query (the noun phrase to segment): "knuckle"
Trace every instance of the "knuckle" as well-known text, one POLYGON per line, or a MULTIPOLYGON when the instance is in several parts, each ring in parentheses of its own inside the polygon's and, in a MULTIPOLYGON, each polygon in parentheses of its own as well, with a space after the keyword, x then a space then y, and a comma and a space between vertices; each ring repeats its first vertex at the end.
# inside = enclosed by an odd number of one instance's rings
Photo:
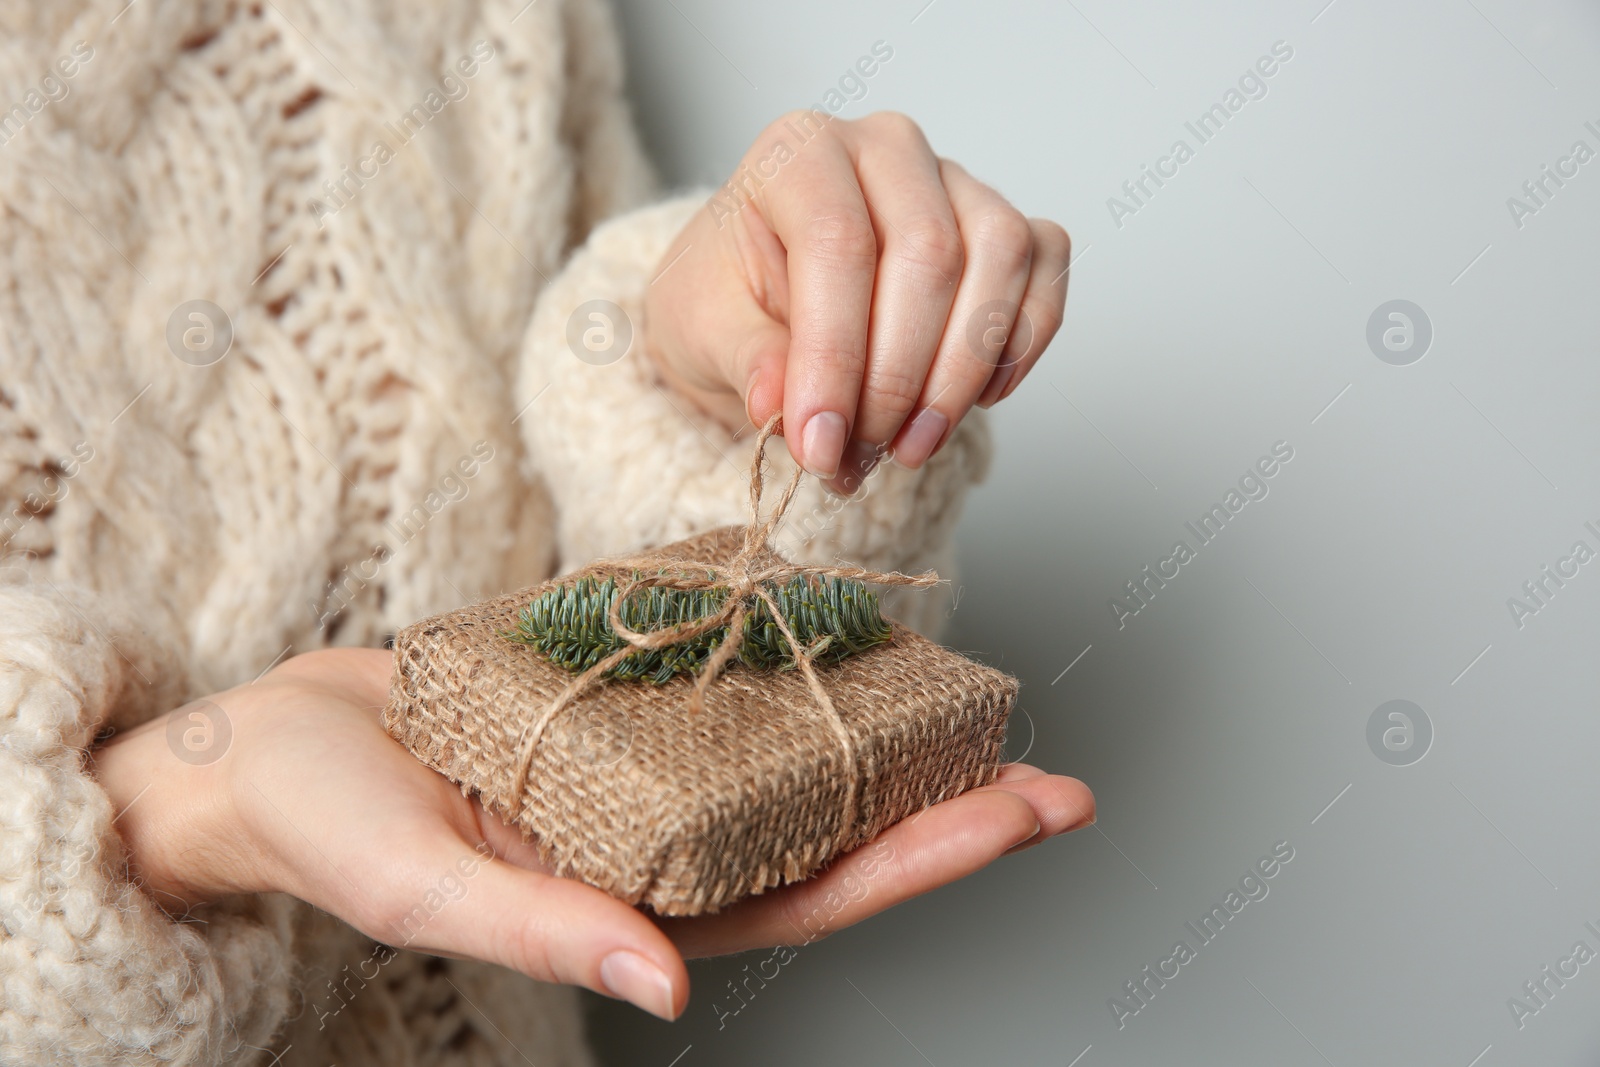
POLYGON ((781 919, 783 926, 777 933, 790 944, 808 944, 826 937, 829 932, 826 923, 817 923, 817 914, 823 910, 818 907, 811 907, 808 911, 806 906, 812 902, 812 894, 790 893, 781 895, 781 919))
POLYGON ((1047 339, 1055 334, 1064 323, 1064 299, 1052 299, 1047 301, 1033 312, 1032 316, 1036 321, 1036 332, 1042 337, 1047 339))
POLYGON ((1038 219, 1033 221, 1037 231, 1036 238, 1041 247, 1048 250, 1051 254, 1070 259, 1072 244, 1069 232, 1058 223, 1047 219, 1038 219))
POLYGON ((827 114, 814 109, 799 108, 784 113, 760 132, 744 156, 744 164, 762 163, 768 166, 775 159, 781 161, 790 158, 800 144, 808 143, 815 139, 831 139, 837 136, 833 126, 839 121, 827 114))
POLYGON ((884 110, 871 113, 859 121, 862 126, 874 132, 885 134, 899 138, 922 138, 922 130, 914 120, 902 112, 891 110, 884 110))
MULTIPOLYGON (((784 113, 768 125, 762 133, 767 137, 777 137, 797 129, 804 129, 808 127, 817 127, 819 123, 819 113, 813 108, 795 108, 784 113)), ((821 129, 825 130, 832 125, 831 121, 821 122, 821 129)))
POLYGON ((557 953, 552 952, 546 920, 537 913, 514 907, 493 909, 474 917, 487 928, 487 943, 493 947, 491 961, 539 980, 582 984, 582 975, 557 953))
POLYGON ((1029 309, 1028 313, 1033 327, 1028 352, 1023 355, 1034 355, 1042 353, 1064 322, 1064 308, 1060 301, 1050 300, 1041 306, 1029 309))
POLYGON ((924 383, 922 376, 898 365, 886 364, 872 369, 866 392, 864 409, 875 413, 872 421, 895 422, 888 432, 892 433, 910 410, 922 392, 924 383))
POLYGON ((805 243, 812 254, 838 266, 853 267, 875 263, 878 251, 877 240, 870 221, 863 212, 839 211, 816 214, 807 219, 804 227, 805 243))
POLYGON ((971 179, 970 172, 956 160, 940 156, 938 162, 941 178, 947 182, 956 179, 964 178, 971 179))
POLYGON ((341 657, 339 649, 316 649, 290 656, 267 671, 257 680, 293 684, 314 684, 317 679, 339 669, 341 657))
POLYGON ((933 217, 921 220, 913 220, 905 232, 907 266, 913 269, 929 267, 952 283, 963 270, 966 252, 962 236, 952 220, 933 217))
POLYGON ((536 977, 540 980, 568 983, 581 983, 581 978, 564 960, 554 957, 538 923, 525 917, 508 917, 499 922, 504 934, 498 943, 504 945, 508 961, 513 968, 523 974, 536 977))
POLYGON ((830 379, 840 376, 854 376, 860 374, 865 358, 863 350, 840 338, 825 323, 808 330, 795 330, 792 335, 792 350, 800 362, 812 372, 830 379))
POLYGON ((990 212, 978 220, 974 228, 974 243, 982 248, 987 256, 1009 265, 1026 265, 1032 262, 1033 233, 1025 217, 1010 207, 990 212))

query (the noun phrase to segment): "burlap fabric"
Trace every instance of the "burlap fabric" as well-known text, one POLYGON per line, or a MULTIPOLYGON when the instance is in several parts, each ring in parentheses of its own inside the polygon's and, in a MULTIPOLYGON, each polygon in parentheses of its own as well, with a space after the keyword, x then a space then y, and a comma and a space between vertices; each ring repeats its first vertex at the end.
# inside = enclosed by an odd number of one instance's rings
MULTIPOLYGON (((523 830, 552 869, 668 915, 690 915, 719 909, 749 894, 803 878, 907 816, 995 778, 1017 682, 894 624, 890 643, 815 669, 853 743, 855 765, 848 765, 831 717, 818 706, 799 670, 756 670, 734 663, 708 688, 701 713, 688 710, 695 680, 682 675, 663 685, 609 681, 594 686, 562 708, 539 737, 525 782, 517 774, 517 747, 530 721, 567 689, 574 676, 534 650, 502 637, 531 599, 582 574, 627 576, 641 563, 634 555, 624 568, 601 561, 576 574, 418 622, 396 635, 393 689, 383 717, 387 731, 425 763, 480 798, 487 809, 523 830)), ((655 550, 661 560, 732 559, 745 543, 745 529, 729 527, 655 550)))

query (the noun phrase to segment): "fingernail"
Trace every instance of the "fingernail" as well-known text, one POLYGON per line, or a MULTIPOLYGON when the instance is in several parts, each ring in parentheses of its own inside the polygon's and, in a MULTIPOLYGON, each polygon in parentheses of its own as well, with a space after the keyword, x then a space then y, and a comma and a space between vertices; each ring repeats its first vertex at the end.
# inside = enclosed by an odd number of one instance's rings
POLYGON ((843 495, 853 495, 861 486, 880 461, 881 451, 878 447, 856 439, 846 447, 838 475, 828 483, 829 488, 843 495))
POLYGON ((1035 839, 1041 832, 1042 826, 1036 819, 1032 830, 1024 835, 1003 854, 1007 855, 1024 849, 1033 843, 1037 843, 1035 839))
POLYGON ((607 956, 600 966, 601 981, 612 996, 623 999, 652 1014, 669 1021, 675 1017, 671 984, 665 973, 644 957, 631 951, 618 950, 607 956))
POLYGON ((914 417, 902 437, 901 444, 895 453, 895 459, 904 466, 914 469, 921 466, 930 457, 950 426, 948 417, 938 410, 927 408, 914 417))
POLYGON ((1007 380, 1004 384, 997 399, 997 403, 1004 400, 1015 392, 1024 378, 1024 374, 1019 371, 1009 375, 1007 380))
POLYGON ((752 422, 756 422, 751 407, 754 390, 761 375, 761 369, 758 365, 748 377, 743 396, 746 414, 752 422))
POLYGON ((845 418, 837 412, 825 411, 813 415, 804 428, 802 439, 806 469, 812 474, 823 479, 833 478, 838 472, 846 441, 847 427, 845 418))
POLYGON ((1002 399, 1010 383, 1015 376, 1018 364, 1013 363, 996 369, 984 391, 977 402, 977 406, 986 409, 1002 399))

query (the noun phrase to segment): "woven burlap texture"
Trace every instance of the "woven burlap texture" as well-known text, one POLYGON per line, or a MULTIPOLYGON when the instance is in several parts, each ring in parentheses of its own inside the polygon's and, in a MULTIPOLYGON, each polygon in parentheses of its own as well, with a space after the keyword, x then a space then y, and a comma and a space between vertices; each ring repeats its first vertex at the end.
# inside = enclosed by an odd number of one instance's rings
MULTIPOLYGON (((417 622, 395 639, 395 674, 383 721, 388 732, 424 763, 479 797, 488 810, 520 828, 552 869, 667 916, 715 911, 747 895, 807 877, 837 856, 923 808, 995 779, 1017 681, 894 624, 891 642, 816 670, 854 742, 856 766, 845 766, 843 749, 798 671, 730 667, 711 687, 701 716, 687 710, 693 679, 682 675, 665 684, 606 681, 563 708, 541 737, 526 784, 515 780, 516 748, 526 724, 570 685, 573 676, 534 650, 503 637, 533 597, 582 575, 622 574, 601 560, 570 576, 417 622), (859 775, 858 815, 851 826, 842 825, 849 776, 859 775)), ((729 526, 658 550, 662 558, 730 559, 740 548, 745 530, 729 526)))

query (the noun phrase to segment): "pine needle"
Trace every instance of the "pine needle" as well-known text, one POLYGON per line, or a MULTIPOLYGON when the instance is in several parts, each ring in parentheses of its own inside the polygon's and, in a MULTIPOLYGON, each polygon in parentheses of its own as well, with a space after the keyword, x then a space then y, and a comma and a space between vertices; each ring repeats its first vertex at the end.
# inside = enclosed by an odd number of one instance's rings
MULTIPOLYGON (((892 630, 880 613, 877 595, 859 581, 823 575, 799 575, 785 583, 767 586, 795 637, 817 662, 831 663, 890 640, 892 630)), ((609 608, 617 593, 616 580, 585 577, 541 595, 519 613, 515 629, 504 636, 532 646, 569 671, 580 673, 627 644, 609 627, 609 608)), ((633 631, 650 632, 697 620, 717 612, 730 592, 724 587, 689 590, 652 587, 632 593, 621 608, 621 620, 633 631)), ((678 674, 697 674, 729 628, 723 625, 682 643, 659 649, 639 650, 620 661, 605 676, 625 680, 643 679, 660 685, 678 674)), ((796 665, 787 643, 764 601, 756 599, 746 616, 738 659, 750 667, 791 669, 796 665)))

